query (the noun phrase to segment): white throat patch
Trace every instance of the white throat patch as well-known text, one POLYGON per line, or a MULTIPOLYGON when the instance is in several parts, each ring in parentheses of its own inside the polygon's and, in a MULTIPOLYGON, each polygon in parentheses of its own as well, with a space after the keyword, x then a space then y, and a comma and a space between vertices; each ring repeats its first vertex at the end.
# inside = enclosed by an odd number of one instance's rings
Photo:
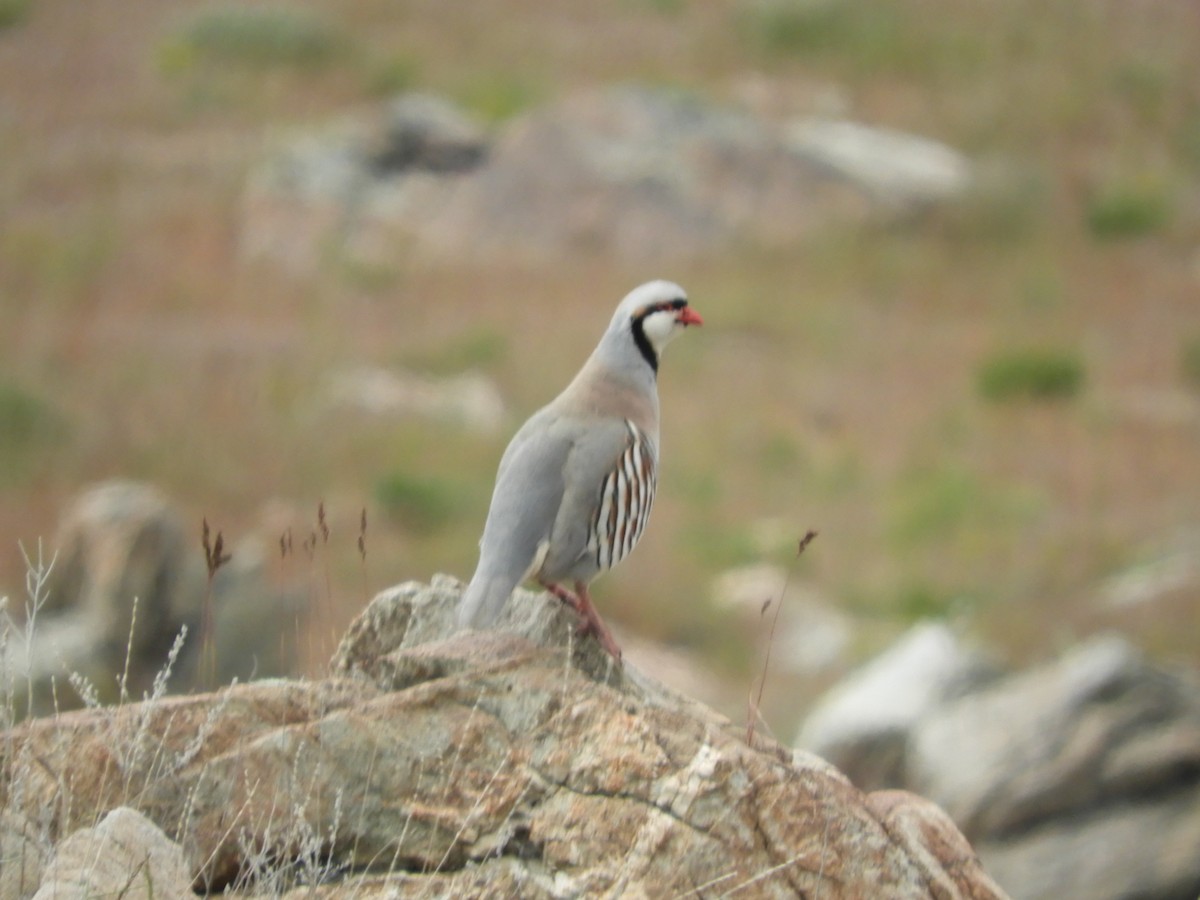
POLYGON ((673 310, 659 310, 646 315, 642 320, 642 326, 643 332, 657 355, 661 353, 666 344, 682 331, 684 327, 677 322, 677 313, 673 310))

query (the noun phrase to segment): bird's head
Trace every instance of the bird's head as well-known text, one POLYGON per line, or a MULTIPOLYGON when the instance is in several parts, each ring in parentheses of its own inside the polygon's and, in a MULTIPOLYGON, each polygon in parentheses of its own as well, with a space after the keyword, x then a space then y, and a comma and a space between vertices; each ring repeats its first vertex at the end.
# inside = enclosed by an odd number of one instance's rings
POLYGON ((652 369, 657 370, 659 356, 670 341, 688 327, 703 324, 702 317, 688 305, 687 295, 679 285, 665 281, 651 281, 636 288, 626 296, 618 307, 609 330, 618 330, 631 336, 635 346, 652 369))

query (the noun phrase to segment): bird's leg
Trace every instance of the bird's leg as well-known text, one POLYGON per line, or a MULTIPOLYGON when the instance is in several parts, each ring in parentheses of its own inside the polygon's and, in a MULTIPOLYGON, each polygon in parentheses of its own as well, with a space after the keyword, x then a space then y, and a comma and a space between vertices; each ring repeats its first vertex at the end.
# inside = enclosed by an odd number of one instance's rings
POLYGON ((581 600, 567 589, 556 583, 540 582, 545 589, 574 610, 581 615, 585 615, 581 600))
POLYGON ((582 582, 575 582, 576 593, 571 592, 559 584, 546 582, 540 582, 545 589, 573 609, 581 618, 579 625, 579 632, 582 636, 593 632, 605 650, 619 663, 622 658, 622 652, 596 610, 590 599, 586 584, 582 582))
POLYGON ((586 583, 579 581, 575 582, 576 594, 579 604, 578 610, 585 620, 581 625, 581 633, 594 633, 606 651, 620 664, 622 657, 622 653, 611 633, 601 619, 590 598, 586 583))

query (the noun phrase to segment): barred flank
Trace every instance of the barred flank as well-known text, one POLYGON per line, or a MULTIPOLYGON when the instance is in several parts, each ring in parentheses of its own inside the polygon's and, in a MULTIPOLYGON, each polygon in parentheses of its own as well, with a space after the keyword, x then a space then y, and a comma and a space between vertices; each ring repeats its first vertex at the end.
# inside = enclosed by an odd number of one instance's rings
POLYGON ((588 551, 594 553, 599 569, 609 569, 618 563, 633 550, 645 528, 654 498, 656 482, 653 451, 646 436, 628 419, 626 425, 629 431, 629 442, 612 472, 604 479, 595 515, 590 525, 588 540, 588 551))

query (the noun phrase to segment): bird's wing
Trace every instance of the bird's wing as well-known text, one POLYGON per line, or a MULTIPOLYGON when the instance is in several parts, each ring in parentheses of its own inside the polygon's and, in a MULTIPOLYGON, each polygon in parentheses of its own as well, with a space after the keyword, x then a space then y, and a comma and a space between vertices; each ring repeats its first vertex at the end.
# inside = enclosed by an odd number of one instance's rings
MULTIPOLYGON (((550 556, 546 559, 544 569, 551 581, 568 577, 588 580, 600 567, 607 568, 610 563, 603 565, 597 560, 591 565, 584 565, 584 558, 589 552, 589 537, 601 500, 606 480, 613 475, 635 438, 630 425, 621 418, 589 422, 580 428, 565 462, 565 490, 558 512, 552 536, 550 556)), ((655 449, 651 443, 648 464, 653 470, 655 449)))
POLYGON ((564 493, 564 471, 575 435, 574 429, 561 427, 545 410, 530 419, 516 434, 504 453, 498 471, 491 504, 480 543, 480 562, 460 605, 459 620, 463 626, 480 627, 494 622, 514 588, 530 574, 538 557, 546 552, 564 493))

